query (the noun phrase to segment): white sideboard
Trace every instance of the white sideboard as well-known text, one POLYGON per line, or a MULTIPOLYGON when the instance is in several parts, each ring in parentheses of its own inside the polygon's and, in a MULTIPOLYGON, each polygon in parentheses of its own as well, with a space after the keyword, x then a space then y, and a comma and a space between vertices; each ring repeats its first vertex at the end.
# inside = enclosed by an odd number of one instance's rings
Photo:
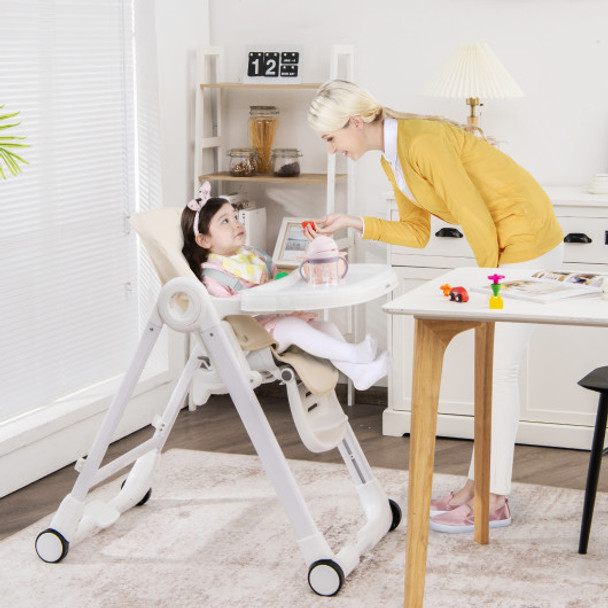
MULTIPOLYGON (((521 412, 517 442, 528 444, 585 449, 590 447, 597 404, 597 395, 578 386, 577 381, 597 366, 608 365, 608 329, 544 326, 538 326, 530 342, 520 370, 521 412)), ((608 273, 608 194, 592 194, 582 188, 546 187, 566 237, 564 269, 584 269, 608 273)), ((473 254, 459 228, 432 217, 431 240, 425 249, 390 246, 388 250, 389 261, 399 277, 399 287, 393 292, 395 297, 452 268, 475 265, 473 254)), ((440 397, 437 435, 447 437, 473 438, 473 333, 465 332, 454 339, 446 351, 440 397)), ((409 433, 413 339, 413 318, 406 316, 388 315, 389 342, 395 361, 389 380, 389 403, 383 414, 383 434, 397 436, 409 433)), ((393 196, 387 195, 390 217, 397 220, 397 210, 393 196)))

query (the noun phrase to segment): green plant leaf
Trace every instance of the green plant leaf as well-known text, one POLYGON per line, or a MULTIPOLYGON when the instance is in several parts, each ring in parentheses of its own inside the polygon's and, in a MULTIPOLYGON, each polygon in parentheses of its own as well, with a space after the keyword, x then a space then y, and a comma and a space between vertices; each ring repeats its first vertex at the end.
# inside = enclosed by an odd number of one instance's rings
MULTIPOLYGON (((3 114, 5 115, 0 115, 0 120, 4 120, 8 118, 11 118, 18 115, 20 113, 18 112, 13 112, 15 113, 3 114)), ((4 107, 4 105, 0 105, 0 109, 4 107)))
MULTIPOLYGON (((27 161, 13 151, 16 148, 25 148, 30 147, 30 144, 18 143, 26 138, 22 136, 16 136, 2 135, 0 138, 0 179, 5 180, 6 174, 1 166, 4 164, 6 168, 13 176, 23 172, 22 171, 20 164, 29 164, 27 161)), ((0 114, 0 130, 5 130, 17 127, 22 123, 19 122, 12 122, 7 124, 3 122, 13 118, 19 114, 19 112, 0 114)), ((4 108, 4 104, 1 104, 0 109, 4 108)))
POLYGON ((0 124, 0 130, 2 130, 15 127, 20 125, 22 123, 12 123, 10 124, 5 124, 7 125, 0 124))
POLYGON ((31 147, 29 146, 31 145, 27 144, 8 142, 3 142, 1 137, 0 139, 0 146, 3 148, 10 148, 8 147, 17 148, 24 148, 31 147))
POLYGON ((0 157, 4 162, 11 174, 16 175, 21 172, 21 169, 17 163, 14 159, 14 155, 0 149, 0 157))

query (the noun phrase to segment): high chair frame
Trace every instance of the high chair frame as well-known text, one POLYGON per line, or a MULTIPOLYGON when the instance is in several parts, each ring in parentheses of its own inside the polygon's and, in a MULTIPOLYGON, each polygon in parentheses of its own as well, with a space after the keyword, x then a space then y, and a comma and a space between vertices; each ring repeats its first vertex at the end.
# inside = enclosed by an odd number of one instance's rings
POLYGON ((334 392, 322 397, 315 397, 300 382, 293 367, 276 363, 269 346, 245 355, 229 323, 222 319, 204 286, 197 279, 178 277, 167 282, 161 289, 157 302, 122 383, 106 414, 88 455, 77 462, 78 476, 71 492, 63 499, 49 526, 36 537, 35 547, 38 555, 44 562, 55 563, 65 558, 70 547, 97 530, 109 527, 128 509, 143 504, 150 498, 153 474, 163 448, 196 375, 199 386, 199 401, 205 401, 210 394, 229 393, 248 434, 287 514, 308 568, 308 582, 313 592, 325 596, 335 595, 363 555, 372 549, 387 532, 397 527, 401 519, 401 510, 396 502, 387 498, 365 457, 334 392), (313 452, 322 452, 337 447, 352 477, 368 522, 358 531, 357 540, 334 553, 315 523, 254 391, 261 383, 276 380, 285 384, 294 421, 304 444, 313 452), (102 462, 112 437, 153 348, 164 325, 193 337, 194 346, 163 413, 152 421, 155 431, 152 437, 133 449, 102 466, 102 462), (116 496, 108 501, 86 501, 90 489, 130 466, 128 474, 116 496))

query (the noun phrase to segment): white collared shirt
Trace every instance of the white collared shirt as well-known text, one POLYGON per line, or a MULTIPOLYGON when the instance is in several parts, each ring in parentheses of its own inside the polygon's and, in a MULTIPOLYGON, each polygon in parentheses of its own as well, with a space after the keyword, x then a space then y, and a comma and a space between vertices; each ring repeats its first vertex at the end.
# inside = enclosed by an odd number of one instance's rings
POLYGON ((384 117, 384 157, 389 164, 393 172, 398 188, 402 191, 404 195, 414 201, 416 200, 409 189, 406 182, 400 162, 397 149, 398 121, 390 117, 384 117))
MULTIPOLYGON (((394 174, 397 186, 403 194, 413 201, 416 200, 407 185, 400 162, 397 149, 398 125, 398 120, 390 117, 384 117, 384 151, 383 156, 389 164, 394 174)), ((363 230, 358 234, 362 235, 365 229, 363 216, 361 218, 363 225, 363 230)))

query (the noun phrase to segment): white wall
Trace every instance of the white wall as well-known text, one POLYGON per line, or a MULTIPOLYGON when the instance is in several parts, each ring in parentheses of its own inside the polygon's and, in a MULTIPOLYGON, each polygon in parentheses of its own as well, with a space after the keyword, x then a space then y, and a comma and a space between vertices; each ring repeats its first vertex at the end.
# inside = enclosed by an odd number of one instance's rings
MULTIPOLYGON (((441 114, 463 121, 468 111, 464 101, 428 98, 417 93, 427 78, 459 43, 487 42, 523 89, 526 97, 507 100, 487 100, 482 110, 482 127, 502 142, 501 148, 524 166, 544 185, 587 185, 595 173, 608 172, 608 79, 606 75, 608 56, 608 2, 602 0, 430 0, 420 1, 382 0, 364 8, 350 0, 315 0, 299 1, 260 0, 256 2, 209 0, 211 44, 225 47, 226 80, 241 78, 247 43, 288 43, 304 45, 304 80, 313 82, 327 79, 327 61, 332 43, 355 44, 355 80, 374 94, 382 104, 404 111, 441 114)), ((376 200, 388 187, 376 158, 363 158, 357 165, 358 208, 369 214, 383 210, 376 200)), ((305 122, 304 112, 296 118, 305 122)))
MULTIPOLYGON (((608 5, 606 0, 386 0, 364 4, 350 0, 260 0, 253 2, 242 0, 209 0, 211 44, 225 48, 225 79, 232 82, 243 77, 246 44, 299 44, 304 46, 303 81, 320 83, 328 78, 328 59, 332 43, 355 45, 355 81, 372 92, 382 104, 398 110, 443 115, 464 122, 468 108, 463 100, 447 100, 425 97, 418 93, 424 82, 458 44, 487 42, 523 89, 526 97, 506 100, 486 100, 481 112, 481 126, 500 141, 501 148, 526 168, 544 185, 588 185, 594 174, 608 172, 608 5)), ((385 215, 384 195, 389 189, 376 154, 369 154, 357 162, 355 212, 370 215, 385 215)), ((282 116, 276 143, 303 148, 303 170, 319 170, 323 167, 312 166, 312 155, 321 152, 321 143, 306 133, 305 103, 299 114, 283 114, 282 99, 276 96, 282 116)), ((286 192, 284 188, 266 192, 268 205, 274 212, 268 225, 271 233, 281 215, 301 215, 322 210, 322 193, 313 189, 286 192)), ((385 245, 365 242, 357 248, 360 261, 385 261, 385 245)), ((373 331, 384 332, 383 317, 372 308, 367 321, 373 331)), ((237 128, 246 129, 243 118, 237 128)))
POLYGON ((180 206, 192 198, 193 155, 194 135, 194 94, 193 85, 195 81, 196 57, 197 50, 201 47, 209 44, 208 31, 208 0, 155 0, 160 113, 161 129, 163 192, 165 205, 180 206))

